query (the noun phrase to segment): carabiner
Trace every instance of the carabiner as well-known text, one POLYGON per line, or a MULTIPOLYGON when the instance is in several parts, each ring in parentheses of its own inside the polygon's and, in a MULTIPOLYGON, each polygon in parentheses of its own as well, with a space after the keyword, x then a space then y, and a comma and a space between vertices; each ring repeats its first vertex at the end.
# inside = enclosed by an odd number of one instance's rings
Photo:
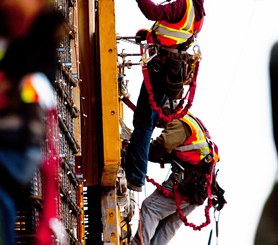
POLYGON ((146 44, 145 46, 144 44, 143 50, 142 59, 141 57, 140 63, 146 64, 152 60, 153 58, 157 56, 158 52, 158 48, 156 44, 146 44), (154 54, 148 57, 147 58, 147 53, 150 51, 147 51, 151 48, 153 48, 155 49, 151 51, 155 53, 154 54))

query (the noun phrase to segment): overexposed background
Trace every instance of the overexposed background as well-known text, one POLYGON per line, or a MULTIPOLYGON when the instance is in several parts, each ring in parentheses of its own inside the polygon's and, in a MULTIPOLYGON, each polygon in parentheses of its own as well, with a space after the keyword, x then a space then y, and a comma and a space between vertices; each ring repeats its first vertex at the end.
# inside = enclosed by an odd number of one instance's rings
MULTIPOLYGON (((205 1, 206 16, 203 28, 197 39, 203 56, 200 66, 195 97, 191 111, 204 122, 219 148, 220 157, 218 182, 226 192, 225 197, 228 203, 222 211, 219 220, 219 245, 252 245, 258 221, 265 201, 274 183, 277 164, 277 157, 273 142, 269 82, 269 67, 270 51, 274 42, 278 41, 278 0, 235 0, 231 1, 215 0, 205 1)), ((153 22, 147 20, 140 11, 135 0, 116 0, 116 30, 119 36, 134 36, 140 28, 150 28, 153 22)), ((185 244, 190 245, 201 245, 208 244, 209 232, 213 229, 213 239, 211 244, 217 244, 215 237, 215 225, 212 212, 212 224, 201 231, 192 231, 189 227, 182 226, 169 245, 185 244)), ((136 103, 143 78, 140 66, 132 66, 131 69, 126 69, 126 77, 129 81, 128 86, 131 100, 136 103)), ((167 177, 170 168, 162 169, 157 165, 150 162, 148 172, 149 176, 161 183, 167 177)), ((200 207, 187 218, 198 225, 205 220, 204 213, 204 207, 200 207)), ((126 53, 139 53, 139 46, 125 42, 119 42, 118 47, 119 53, 124 48, 126 53)), ((136 194, 136 199, 139 205, 155 188, 151 184, 147 183, 142 194, 136 194)), ((125 123, 132 129, 132 117, 133 113, 129 108, 125 107, 125 123)), ((133 232, 136 231, 138 219, 135 215, 133 232)), ((139 62, 140 57, 127 57, 135 62, 139 62)), ((160 132, 154 132, 154 136, 160 132)))

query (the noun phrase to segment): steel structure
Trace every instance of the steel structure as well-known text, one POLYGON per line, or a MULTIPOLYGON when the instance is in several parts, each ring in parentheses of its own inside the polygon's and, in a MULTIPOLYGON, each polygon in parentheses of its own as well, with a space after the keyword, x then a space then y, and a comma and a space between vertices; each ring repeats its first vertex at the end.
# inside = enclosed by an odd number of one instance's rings
MULTIPOLYGON (((55 7, 65 15, 69 26, 69 32, 57 48, 59 63, 55 82, 55 93, 58 103, 58 119, 59 125, 57 129, 59 137, 57 144, 59 150, 60 162, 58 170, 58 179, 59 193, 58 208, 59 216, 70 238, 70 244, 98 244, 111 245, 130 244, 131 234, 130 220, 134 213, 133 193, 127 190, 124 172, 120 167, 123 153, 122 145, 126 140, 123 136, 123 108, 121 100, 123 80, 123 74, 118 62, 117 45, 115 29, 115 3, 111 0, 53 0, 55 7)), ((27 194, 28 198, 18 210, 18 217, 16 228, 19 244, 31 244, 34 239, 44 196, 45 186, 39 169, 34 175, 31 185, 23 191, 27 194)), ((59 244, 53 236, 53 244, 59 244)))

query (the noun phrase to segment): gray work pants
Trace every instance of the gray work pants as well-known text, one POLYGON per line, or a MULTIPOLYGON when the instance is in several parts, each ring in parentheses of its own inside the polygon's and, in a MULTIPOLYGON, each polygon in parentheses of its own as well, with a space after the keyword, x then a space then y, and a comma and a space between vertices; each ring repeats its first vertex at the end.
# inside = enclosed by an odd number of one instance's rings
MULTIPOLYGON (((167 245, 174 236, 176 231, 178 230, 183 223, 176 212, 176 204, 174 199, 166 197, 157 190, 156 190, 143 201, 140 214, 140 218, 142 222, 142 228, 138 227, 136 234, 131 245, 167 245), (140 241, 142 237, 142 244, 140 241)), ((195 209, 196 205, 190 205, 186 202, 183 202, 181 206, 185 216, 189 214, 195 209)))

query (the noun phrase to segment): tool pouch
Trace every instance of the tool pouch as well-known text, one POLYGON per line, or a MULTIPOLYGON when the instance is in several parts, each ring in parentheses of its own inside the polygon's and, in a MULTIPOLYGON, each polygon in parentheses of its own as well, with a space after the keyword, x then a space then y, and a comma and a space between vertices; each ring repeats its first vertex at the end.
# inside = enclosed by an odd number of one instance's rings
MULTIPOLYGON (((184 177, 182 181, 178 185, 178 189, 180 193, 188 198, 192 204, 202 205, 208 196, 207 192, 208 184, 207 175, 211 174, 210 173, 211 164, 202 162, 197 165, 183 164, 184 170, 184 177)), ((221 188, 216 180, 216 174, 213 174, 212 178, 211 193, 214 197, 212 201, 214 206, 219 212, 223 207, 227 203, 224 197, 225 191, 221 188)))
POLYGON ((208 184, 206 176, 210 171, 210 164, 193 165, 187 164, 185 165, 187 166, 183 165, 185 167, 183 180, 179 183, 178 189, 181 194, 185 196, 190 200, 192 205, 193 204, 202 205, 206 199, 207 197, 207 188, 208 184))
POLYGON ((182 55, 172 53, 171 55, 167 55, 164 59, 162 73, 163 71, 163 83, 165 91, 165 93, 169 98, 174 99, 181 99, 183 95, 184 87, 184 85, 188 85, 191 83, 194 73, 195 70, 191 65, 193 61, 193 56, 187 53, 182 55))

